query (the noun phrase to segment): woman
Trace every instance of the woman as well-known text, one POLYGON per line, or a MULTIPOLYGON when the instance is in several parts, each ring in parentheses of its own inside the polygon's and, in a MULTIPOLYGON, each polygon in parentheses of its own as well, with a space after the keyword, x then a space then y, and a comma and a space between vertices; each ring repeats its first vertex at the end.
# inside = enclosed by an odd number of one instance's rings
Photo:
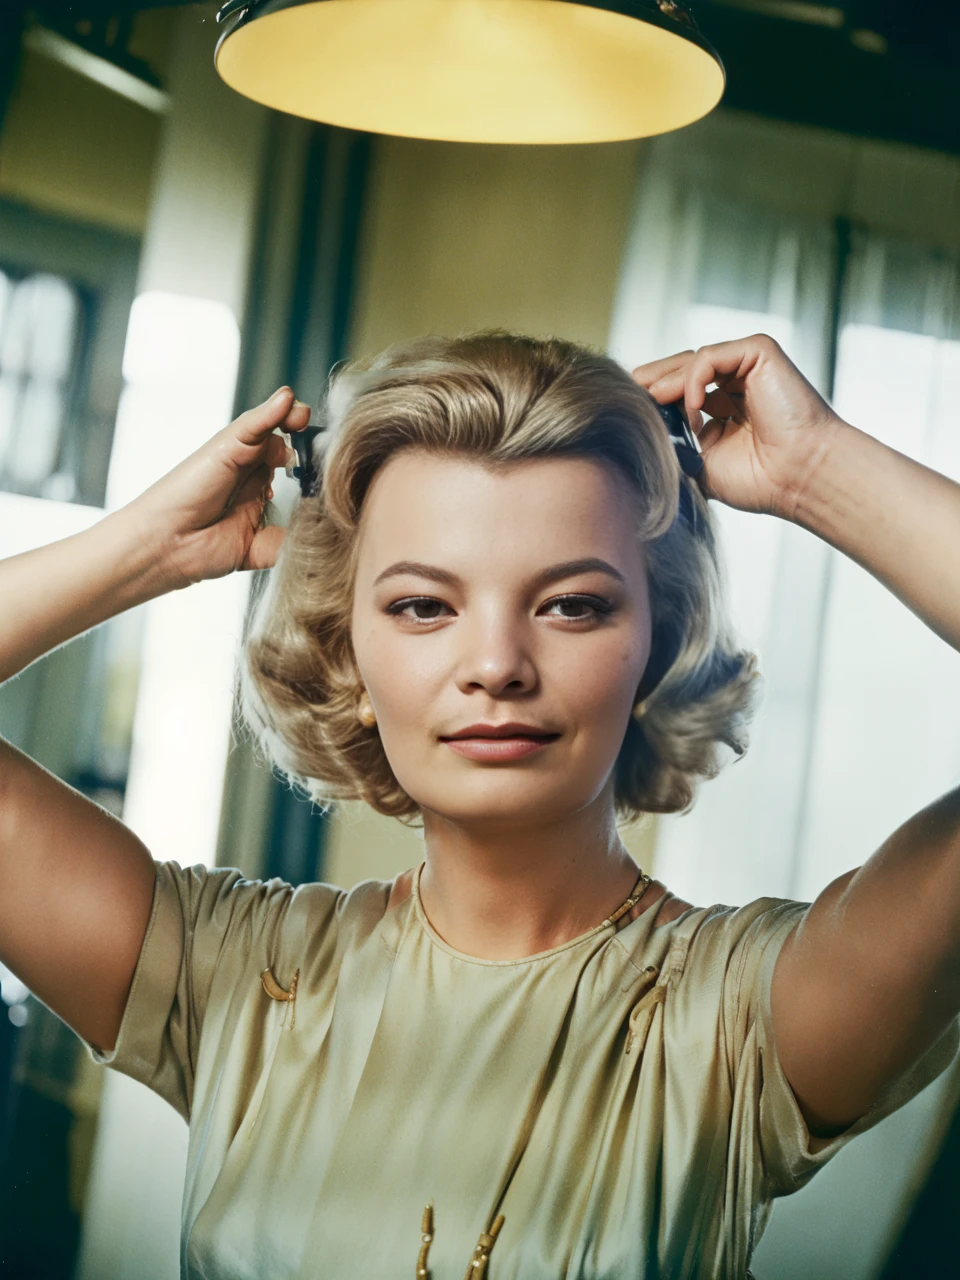
POLYGON ((273 761, 321 797, 362 796, 383 812, 424 824, 424 863, 387 883, 291 886, 154 860, 128 829, 4 744, 0 777, 0 958, 108 1063, 153 1087, 191 1123, 181 1262, 186 1277, 459 1277, 743 1277, 773 1197, 801 1186, 836 1150, 933 1080, 955 1055, 960 1004, 960 791, 938 799, 809 905, 764 897, 738 909, 682 903, 633 864, 617 833, 617 818, 689 807, 699 779, 717 772, 721 742, 741 752, 756 687, 753 655, 738 651, 725 624, 708 498, 801 523, 866 566, 954 647, 960 645, 960 561, 941 552, 960 543, 960 489, 836 417, 767 336, 686 352, 633 372, 572 344, 495 333, 416 342, 335 378, 320 490, 301 501, 287 534, 263 523, 272 472, 288 455, 278 431, 302 430, 309 414, 288 388, 240 418, 138 499, 81 535, 0 564, 4 613, 0 678, 124 608, 201 578, 278 563, 248 634, 242 686, 245 713, 273 761), (683 475, 654 404, 684 400, 704 453, 702 489, 683 475))

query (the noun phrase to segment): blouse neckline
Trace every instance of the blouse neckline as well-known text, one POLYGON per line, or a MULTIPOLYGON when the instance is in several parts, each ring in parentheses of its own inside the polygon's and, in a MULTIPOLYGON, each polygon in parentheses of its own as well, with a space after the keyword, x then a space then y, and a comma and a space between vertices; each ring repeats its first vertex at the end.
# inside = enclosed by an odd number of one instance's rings
POLYGON ((453 947, 440 936, 430 923, 424 910, 420 893, 420 877, 426 861, 417 866, 413 875, 411 893, 416 917, 422 929, 432 944, 458 960, 475 965, 499 968, 513 967, 546 961, 573 948, 580 946, 606 931, 613 937, 631 924, 637 924, 655 906, 659 905, 661 898, 657 899, 647 907, 632 921, 618 930, 617 923, 606 920, 586 932, 547 950, 512 959, 489 959, 468 954, 453 947))

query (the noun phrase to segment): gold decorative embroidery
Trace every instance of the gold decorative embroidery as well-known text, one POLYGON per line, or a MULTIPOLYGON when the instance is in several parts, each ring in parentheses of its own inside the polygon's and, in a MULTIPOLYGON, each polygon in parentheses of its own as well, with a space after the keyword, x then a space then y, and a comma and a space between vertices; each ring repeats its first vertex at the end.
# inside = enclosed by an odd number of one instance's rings
MULTIPOLYGON (((664 982, 650 988, 633 1009, 630 1015, 624 1053, 628 1056, 636 1048, 642 1053, 657 1004, 663 1004, 666 998, 667 987, 664 982)), ((644 971, 649 981, 659 972, 656 966, 650 965, 644 971)))
MULTIPOLYGON (((481 1233, 465 1273, 464 1280, 484 1280, 491 1252, 505 1220, 504 1214, 498 1214, 489 1230, 481 1233)), ((427 1265, 430 1246, 434 1237, 433 1203, 429 1202, 424 1208, 421 1227, 421 1244, 417 1263, 416 1280, 431 1280, 430 1272, 427 1265)))
POLYGON ((430 1280, 427 1264, 430 1245, 433 1239, 433 1205, 431 1201, 425 1207, 422 1218, 421 1246, 418 1257, 416 1275, 418 1280, 430 1280))
MULTIPOLYGON (((298 967, 293 977, 289 991, 284 990, 277 982, 269 967, 261 972, 261 981, 263 989, 270 998, 276 1001, 289 1003, 291 1007, 291 1019, 290 1024, 291 1030, 295 1025, 296 1008, 295 1004, 300 971, 298 967)), ((287 1016, 284 1012, 284 1021, 287 1016)))
POLYGON ((488 1232, 481 1233, 472 1258, 466 1269, 464 1280, 481 1280, 485 1277, 491 1252, 504 1221, 504 1215, 498 1214, 488 1232))

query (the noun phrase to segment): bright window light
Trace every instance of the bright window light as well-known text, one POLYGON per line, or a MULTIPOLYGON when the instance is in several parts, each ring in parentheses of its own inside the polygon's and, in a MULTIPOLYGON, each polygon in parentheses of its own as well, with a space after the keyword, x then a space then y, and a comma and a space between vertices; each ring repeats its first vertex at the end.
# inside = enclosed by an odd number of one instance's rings
MULTIPOLYGON (((960 691, 956 676, 956 654, 870 574, 845 557, 837 557, 825 640, 809 816, 798 896, 808 898, 832 878, 866 858, 908 816, 960 781, 960 691)), ((925 335, 861 324, 844 327, 839 348, 835 404, 841 416, 899 451, 960 481, 960 452, 954 407, 960 399, 960 344, 925 335)), ((949 549, 930 546, 930 557, 944 555, 949 549)))
MULTIPOLYGON (((214 863, 225 765, 230 742, 233 673, 249 582, 248 574, 236 574, 173 592, 147 605, 140 681, 123 818, 159 859, 175 858, 183 864, 214 863)), ((224 303, 160 292, 140 294, 132 308, 123 363, 126 384, 121 397, 107 489, 108 509, 125 505, 201 445, 231 419, 240 345, 239 329, 233 313, 224 303)))
POLYGON ((772 337, 789 353, 794 329, 792 320, 786 316, 712 304, 698 303, 689 308, 687 319, 687 344, 693 348, 728 341, 733 335, 765 333, 772 337))
POLYGON ((103 514, 101 509, 77 504, 30 497, 0 491, 0 559, 16 555, 75 534, 95 523, 103 514))
POLYGON ((120 401, 107 487, 107 509, 125 505, 192 452, 231 417, 240 347, 239 329, 233 313, 225 303, 160 292, 146 292, 136 298, 131 309, 123 360, 124 387, 120 401))
POLYGON ((75 477, 68 471, 56 472, 62 432, 67 420, 68 390, 77 353, 80 325, 80 303, 75 288, 66 280, 48 273, 38 273, 16 281, 0 271, 0 487, 16 492, 69 501, 75 489, 75 477))

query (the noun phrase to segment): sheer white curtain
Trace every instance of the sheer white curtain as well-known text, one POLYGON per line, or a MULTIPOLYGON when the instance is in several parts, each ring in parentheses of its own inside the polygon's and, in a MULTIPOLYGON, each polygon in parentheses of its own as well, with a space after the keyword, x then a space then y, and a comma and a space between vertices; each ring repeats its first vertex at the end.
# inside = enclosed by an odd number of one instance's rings
MULTIPOLYGON (((863 861, 897 824, 958 779, 960 772, 960 670, 956 655, 863 570, 810 534, 786 522, 713 505, 722 530, 731 609, 743 641, 759 653, 766 687, 748 754, 704 787, 692 814, 662 820, 656 866, 677 893, 696 901, 740 902, 764 893, 810 899, 835 876, 863 861)), ((835 369, 830 368, 840 257, 833 217, 790 214, 760 200, 739 200, 718 188, 708 167, 699 176, 678 162, 679 145, 666 138, 643 167, 609 343, 610 353, 628 367, 672 352, 760 330, 771 333, 822 392, 831 390, 839 413, 894 448, 960 479, 960 373, 960 270, 956 251, 925 247, 869 230, 854 231, 845 279, 835 369)), ((789 146, 778 163, 790 165, 789 146)))
MULTIPOLYGON (((794 892, 806 900, 840 872, 861 862, 902 821, 960 779, 960 658, 862 568, 836 555, 825 622, 809 781, 794 892)), ((903 453, 960 481, 960 257, 863 231, 854 235, 837 362, 835 402, 838 413, 903 453)), ((960 555, 959 548, 930 546, 929 556, 960 555)))
MULTIPOLYGON (((753 727, 751 751, 703 789, 691 815, 661 821, 656 867, 677 894, 699 902, 738 902, 767 893, 787 896, 794 893, 797 839, 811 744, 825 586, 828 580, 830 549, 810 534, 773 517, 750 515, 715 504, 725 548, 731 609, 743 641, 759 653, 766 683, 763 707, 753 727)), ((835 294, 836 239, 831 221, 791 216, 734 200, 673 176, 668 165, 653 163, 644 170, 610 341, 610 353, 628 367, 676 351, 758 331, 771 333, 818 387, 827 390, 830 328, 835 294)))
MULTIPOLYGON (((960 183, 960 161, 719 112, 703 125, 647 143, 609 342, 610 353, 628 368, 672 352, 757 331, 770 332, 846 419, 908 455, 960 481, 960 229, 943 216, 942 202, 960 183), (840 294, 841 255, 836 232, 838 217, 854 223, 840 294)), ((862 569, 812 535, 788 523, 715 505, 725 551, 728 597, 744 643, 758 651, 767 684, 748 754, 705 785, 691 814, 661 820, 655 868, 674 892, 699 904, 743 902, 765 894, 811 900, 834 877, 863 862, 898 824, 960 779, 960 657, 862 569)), ((802 1191, 778 1203, 752 1264, 758 1280, 808 1280, 809 1275, 875 1280, 922 1181, 960 1087, 955 1067, 894 1116, 847 1147, 802 1191)), ((958 555, 957 548, 931 547, 929 555, 958 555)))

